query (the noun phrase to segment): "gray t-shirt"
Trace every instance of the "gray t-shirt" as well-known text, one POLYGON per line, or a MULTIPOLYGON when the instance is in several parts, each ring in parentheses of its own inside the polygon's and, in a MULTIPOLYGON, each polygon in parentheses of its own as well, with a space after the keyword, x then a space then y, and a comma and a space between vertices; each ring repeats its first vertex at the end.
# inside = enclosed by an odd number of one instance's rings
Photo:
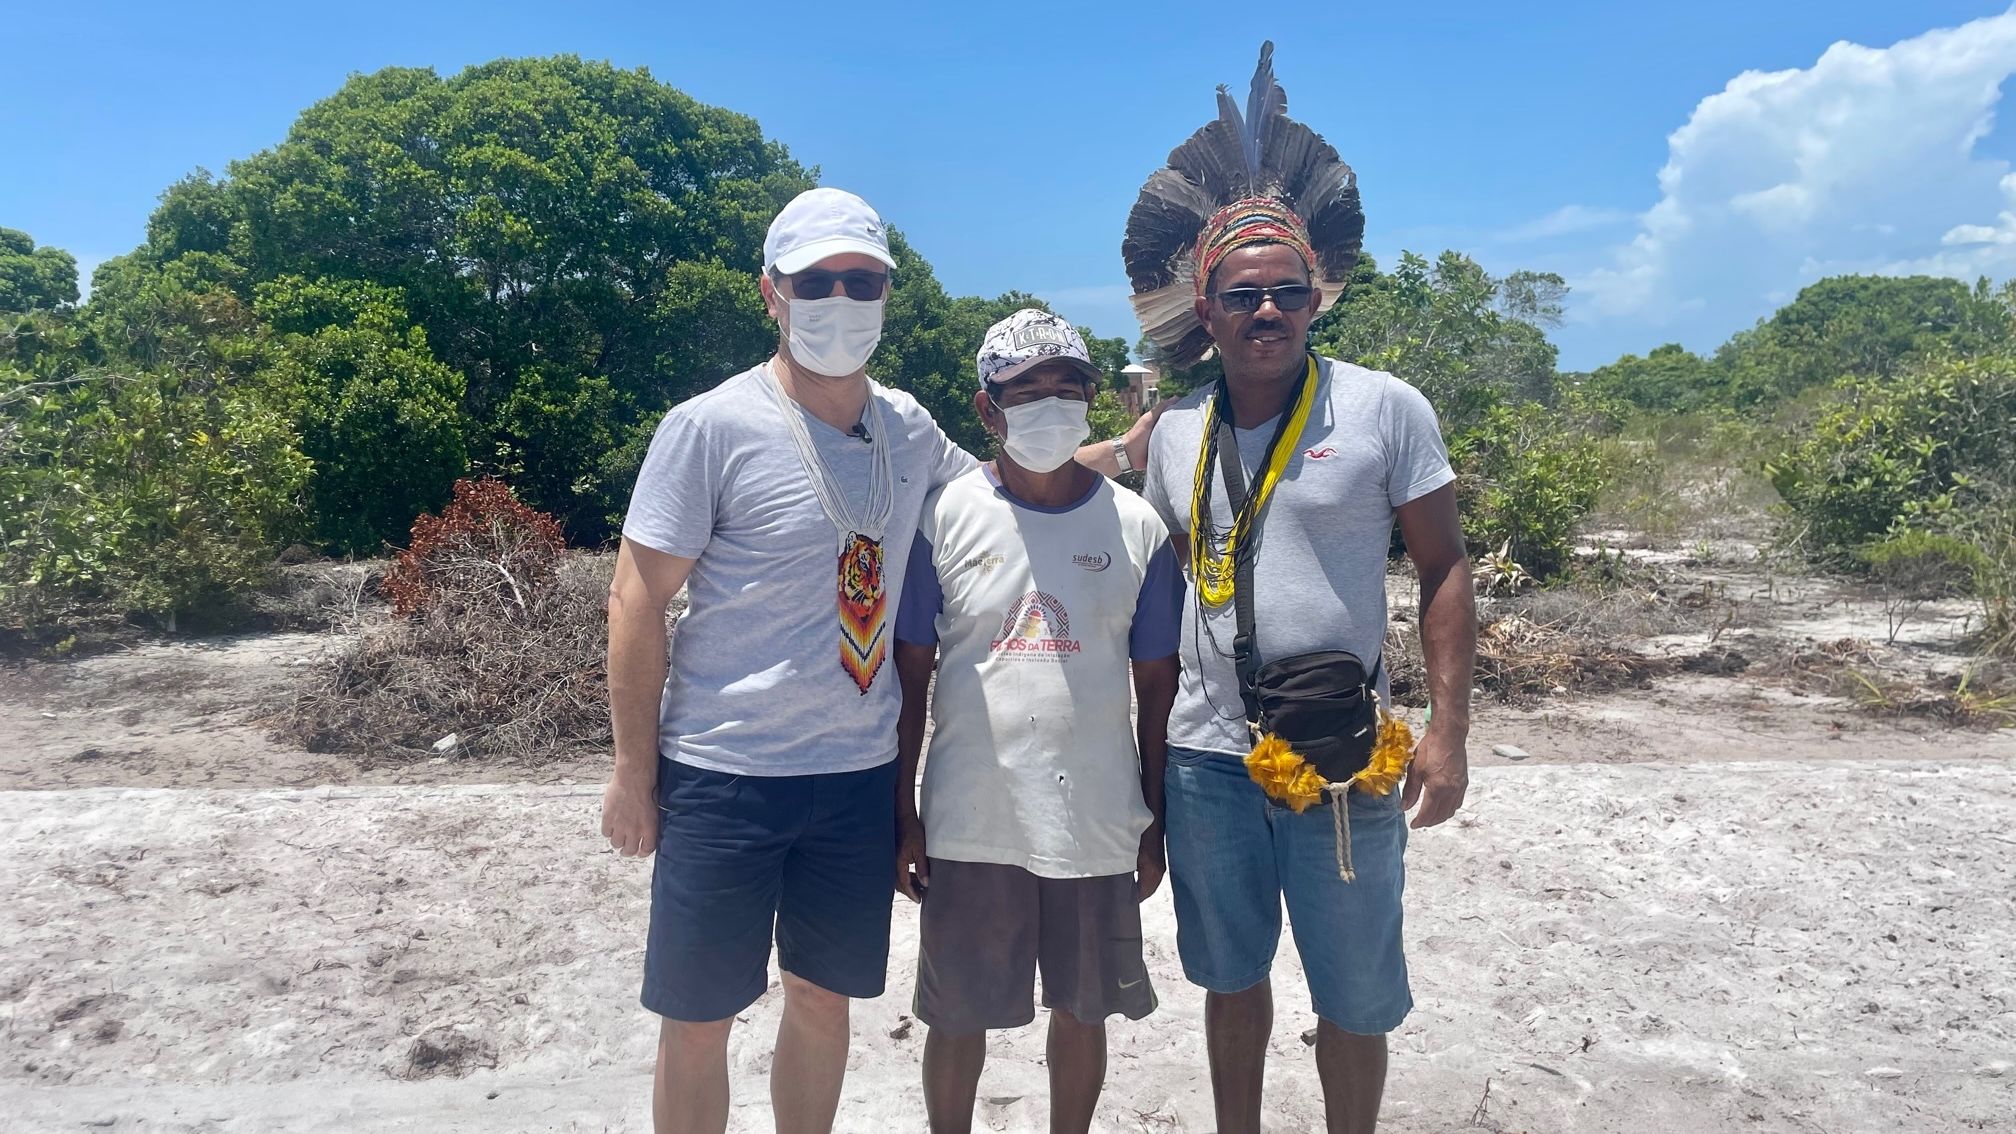
MULTIPOLYGON (((856 771, 894 759, 900 698, 893 662, 885 660, 865 694, 842 667, 838 595, 839 539, 816 495, 759 366, 671 409, 660 423, 639 476, 623 530, 624 537, 661 552, 697 560, 688 580, 688 607, 676 626, 660 715, 660 752, 676 761, 730 774, 776 776, 856 771)), ((863 440, 831 427, 791 402, 857 514, 866 508, 873 445, 894 444, 895 504, 883 542, 885 632, 891 656, 906 565, 926 494, 975 466, 975 460, 949 440, 911 395, 870 383, 891 436, 863 440)))
MULTIPOLYGON (((1435 414, 1419 390, 1388 374, 1322 358, 1316 403, 1263 519, 1254 570, 1256 651, 1260 663, 1309 651, 1343 649, 1372 665, 1382 649, 1387 626, 1385 576, 1395 509, 1455 480, 1435 414)), ((1189 578, 1182 629, 1181 678, 1169 728, 1169 743, 1191 749, 1244 755, 1251 747, 1231 656, 1237 621, 1233 604, 1203 608, 1189 578)), ((1206 403, 1216 385, 1191 393, 1163 414, 1152 437, 1144 493, 1173 533, 1186 534, 1206 403)), ((1249 487, 1277 421, 1235 432, 1249 487)), ((1213 521, 1222 530, 1231 522, 1221 474, 1211 477, 1213 521)))

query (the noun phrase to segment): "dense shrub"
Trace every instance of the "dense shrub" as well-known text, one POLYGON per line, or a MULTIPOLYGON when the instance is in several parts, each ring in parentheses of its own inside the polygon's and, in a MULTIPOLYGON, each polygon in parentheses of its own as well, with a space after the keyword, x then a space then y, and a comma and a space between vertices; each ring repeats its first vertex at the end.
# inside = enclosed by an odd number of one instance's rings
POLYGON ((565 548, 558 521, 521 503, 501 481, 459 480, 453 487, 453 501, 437 516, 425 514, 413 523, 410 546, 396 556, 380 587, 400 616, 412 616, 440 606, 486 613, 526 612, 541 589, 550 583, 565 548))
POLYGON ((1935 529, 1949 522, 1960 495, 2007 465, 2016 429, 2016 360, 1999 358, 1924 364, 1890 380, 1858 379, 1841 384, 1836 403, 1803 438, 1767 464, 1767 474, 1793 514, 1799 543, 1816 558, 1848 564, 1857 549, 1907 527, 1935 529))
POLYGON ((1507 556, 1535 578, 1548 579, 1568 565, 1578 524, 1592 510, 1605 479, 1605 463, 1599 446, 1586 432, 1570 427, 1562 414, 1533 403, 1518 407, 1495 407, 1477 425, 1451 437, 1450 453, 1459 475, 1457 487, 1466 540, 1473 557, 1505 549, 1507 556))
POLYGON ((1765 466, 1790 511, 1795 541, 1815 559, 1917 577, 1935 571, 1949 587, 1964 584, 1983 603, 1989 650, 2016 650, 2016 387, 2016 358, 1987 358, 1922 364, 1888 381, 1860 380, 1842 384, 1835 404, 1802 439, 1765 466))
POLYGON ((219 615, 266 577, 274 549, 301 526, 301 491, 309 470, 285 415, 271 408, 256 392, 199 374, 87 371, 60 380, 30 381, 20 372, 0 369, 0 621, 18 630, 50 630, 79 619, 142 614, 174 628, 181 615, 219 615))

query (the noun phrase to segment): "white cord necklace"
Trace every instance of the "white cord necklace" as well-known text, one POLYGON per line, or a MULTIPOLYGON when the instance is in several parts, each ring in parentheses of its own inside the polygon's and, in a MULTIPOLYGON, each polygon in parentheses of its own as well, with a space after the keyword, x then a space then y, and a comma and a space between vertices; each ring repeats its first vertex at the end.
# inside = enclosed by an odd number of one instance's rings
POLYGON ((883 410, 871 382, 865 412, 872 458, 866 505, 862 515, 855 514, 840 483, 810 437, 802 409, 786 395, 773 367, 765 364, 764 382, 784 419, 814 492, 835 531, 837 546, 837 611, 840 634, 839 655, 841 666, 863 696, 870 690, 888 651, 888 598, 885 585, 882 540, 894 511, 895 483, 891 453, 895 440, 886 430, 883 410))
POLYGON ((855 515, 846 493, 810 436, 801 407, 786 394, 772 364, 764 365, 764 382, 784 419, 814 492, 836 531, 837 544, 844 550, 855 533, 878 541, 884 536, 894 509, 894 480, 890 436, 886 430, 882 408, 871 381, 865 414, 870 435, 871 462, 869 490, 864 513, 855 515))

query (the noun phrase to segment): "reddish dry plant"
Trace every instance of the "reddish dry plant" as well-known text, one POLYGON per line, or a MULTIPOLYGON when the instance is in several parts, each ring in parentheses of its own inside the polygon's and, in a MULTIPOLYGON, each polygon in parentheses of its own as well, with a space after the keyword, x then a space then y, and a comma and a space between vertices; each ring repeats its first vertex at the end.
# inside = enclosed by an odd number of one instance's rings
POLYGON ((453 499, 439 516, 423 515, 412 524, 410 546, 396 556, 380 587, 398 615, 410 618, 443 601, 474 606, 497 604, 523 612, 534 592, 552 580, 566 545, 557 520, 518 501, 503 481, 461 479, 453 484, 453 499))

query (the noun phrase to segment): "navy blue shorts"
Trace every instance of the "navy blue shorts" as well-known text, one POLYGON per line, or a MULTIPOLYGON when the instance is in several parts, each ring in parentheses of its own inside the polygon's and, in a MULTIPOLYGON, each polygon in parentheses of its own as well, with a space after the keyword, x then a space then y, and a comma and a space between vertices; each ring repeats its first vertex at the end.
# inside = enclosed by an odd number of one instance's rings
POLYGON ((654 869, 642 1004, 662 1017, 697 1022, 732 1018, 765 992, 773 926, 780 968, 829 991, 853 998, 873 998, 883 993, 889 945, 895 858, 895 761, 867 770, 838 774, 767 777, 724 774, 660 758, 658 785, 661 824, 654 869))

